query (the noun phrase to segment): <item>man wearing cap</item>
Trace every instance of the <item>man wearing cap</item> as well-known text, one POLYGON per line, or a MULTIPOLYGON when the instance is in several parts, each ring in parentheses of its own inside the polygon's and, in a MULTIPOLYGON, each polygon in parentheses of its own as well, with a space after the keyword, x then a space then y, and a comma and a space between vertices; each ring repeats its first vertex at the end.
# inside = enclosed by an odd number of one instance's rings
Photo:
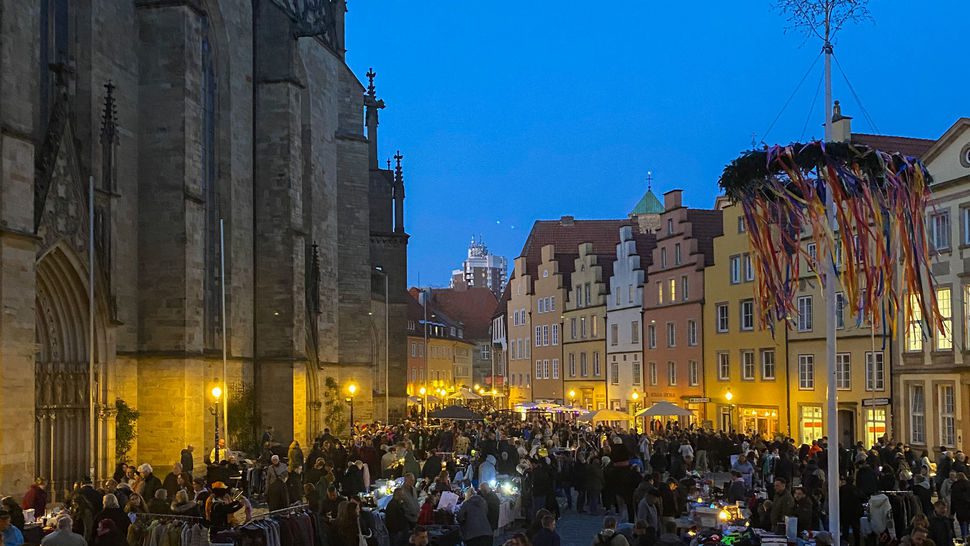
POLYGON ((11 514, 6 510, 0 510, 0 536, 2 536, 3 542, 3 546, 22 546, 24 543, 24 539, 21 531, 12 524, 11 519, 11 514))
POLYGON ((56 530, 42 539, 41 546, 86 546, 86 541, 82 536, 72 531, 73 521, 71 517, 67 515, 61 515, 56 522, 56 530))

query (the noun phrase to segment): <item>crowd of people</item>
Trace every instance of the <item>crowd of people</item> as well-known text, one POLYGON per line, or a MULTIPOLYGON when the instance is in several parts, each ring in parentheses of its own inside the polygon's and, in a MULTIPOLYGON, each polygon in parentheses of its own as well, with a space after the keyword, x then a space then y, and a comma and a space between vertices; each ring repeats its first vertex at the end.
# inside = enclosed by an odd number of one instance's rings
MULTIPOLYGON (((883 439, 877 445, 840 448, 838 472, 828 472, 826 438, 800 446, 788 439, 708 431, 669 424, 645 434, 619 428, 557 420, 536 415, 522 421, 518 416, 497 414, 482 422, 447 422, 431 427, 411 422, 390 426, 377 424, 358 427, 349 442, 326 430, 306 449, 295 441, 280 447, 267 429, 250 484, 233 453, 222 445, 210 452, 205 470, 193 472, 193 447, 188 445, 162 479, 150 465, 120 466, 113 477, 99 484, 79 483, 69 500, 70 507, 44 542, 48 546, 135 546, 126 534, 136 515, 178 515, 198 518, 215 531, 244 523, 253 516, 253 504, 244 492, 273 512, 300 503, 327 522, 328 543, 337 546, 383 546, 377 539, 385 534, 363 513, 373 504, 372 485, 378 480, 399 480, 384 508, 383 522, 390 545, 427 544, 432 526, 455 525, 464 544, 479 546, 491 544, 498 533, 500 502, 496 490, 499 477, 516 482, 519 516, 529 527, 506 541, 507 546, 559 546, 556 523, 565 510, 605 516, 603 530, 592 539, 595 546, 642 546, 686 544, 673 523, 688 512, 689 498, 715 493, 730 502, 743 501, 751 508, 750 525, 777 532, 788 518, 795 518, 799 532, 827 531, 827 479, 839 479, 841 536, 857 545, 868 535, 923 546, 947 546, 970 535, 970 472, 965 454, 941 448, 931 462, 929 455, 883 439), (882 509, 902 493, 908 501, 906 526, 894 526, 882 509), (458 511, 437 510, 443 494, 461 495, 458 511), (868 507, 869 529, 859 524, 868 507), (726 476, 722 483, 711 483, 710 476, 726 476)), ((6 546, 19 546, 17 535, 24 525, 23 508, 44 515, 47 497, 43 480, 36 481, 19 504, 9 497, 0 499, 0 525, 6 546)))

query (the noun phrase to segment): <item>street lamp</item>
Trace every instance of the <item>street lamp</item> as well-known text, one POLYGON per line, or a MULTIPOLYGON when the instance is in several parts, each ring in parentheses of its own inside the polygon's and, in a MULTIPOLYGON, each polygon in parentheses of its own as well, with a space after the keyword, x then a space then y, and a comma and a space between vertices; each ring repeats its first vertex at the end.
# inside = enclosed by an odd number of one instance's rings
POLYGON ((733 430, 733 404, 730 404, 735 396, 733 394, 729 386, 725 394, 725 399, 729 402, 728 421, 728 428, 729 432, 733 430))
POLYGON ((576 395, 576 391, 571 389, 572 390, 568 391, 568 396, 570 400, 570 406, 573 407, 575 402, 576 395))
POLYGON ((640 396, 638 392, 634 391, 631 396, 633 400, 634 404, 634 422, 635 432, 638 432, 638 421, 636 415, 639 409, 639 400, 640 396))
POLYGON ((427 389, 423 386, 419 388, 419 393, 422 398, 423 421, 426 423, 427 421, 427 397, 426 399, 427 389))
POLYGON ((385 326, 384 339, 385 337, 385 383, 384 387, 385 397, 385 424, 389 424, 389 332, 389 281, 388 276, 383 267, 378 265, 373 268, 376 273, 384 278, 384 304, 385 326))
POLYGON ((215 450, 214 464, 218 464, 220 455, 219 442, 219 402, 222 395, 222 389, 217 385, 212 388, 211 393, 215 401, 215 410, 214 412, 215 422, 214 432, 215 450))
POLYGON ((354 383, 350 383, 347 388, 349 395, 350 396, 346 399, 349 404, 350 408, 350 434, 352 440, 355 421, 354 420, 354 397, 357 391, 357 385, 354 383))

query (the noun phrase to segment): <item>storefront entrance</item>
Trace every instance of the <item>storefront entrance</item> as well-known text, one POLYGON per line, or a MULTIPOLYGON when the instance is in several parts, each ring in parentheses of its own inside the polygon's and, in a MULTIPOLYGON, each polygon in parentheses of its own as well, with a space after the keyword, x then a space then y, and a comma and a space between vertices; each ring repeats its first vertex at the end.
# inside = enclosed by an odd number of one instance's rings
POLYGON ((876 444, 880 438, 887 434, 887 410, 883 407, 870 408, 865 409, 865 424, 866 428, 864 441, 867 448, 876 444))
POLYGON ((764 438, 771 438, 778 432, 778 412, 777 408, 763 408, 739 407, 740 431, 744 433, 757 434, 764 438))

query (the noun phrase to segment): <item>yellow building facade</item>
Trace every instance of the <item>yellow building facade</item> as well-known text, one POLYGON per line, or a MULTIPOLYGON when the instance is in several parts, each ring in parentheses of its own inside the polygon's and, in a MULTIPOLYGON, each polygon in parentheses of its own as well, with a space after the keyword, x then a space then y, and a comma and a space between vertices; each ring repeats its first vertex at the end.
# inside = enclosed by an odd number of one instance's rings
POLYGON ((707 401, 707 415, 715 430, 757 433, 770 440, 777 434, 790 435, 788 396, 789 379, 786 346, 787 333, 781 324, 773 335, 769 329, 759 327, 756 308, 755 279, 741 207, 719 198, 716 206, 723 211, 723 235, 714 239, 715 264, 706 268, 704 278, 706 299, 703 312, 704 344, 704 382, 707 401))
MULTIPOLYGON (((583 243, 578 246, 578 254, 573 263, 573 272, 570 278, 569 296, 563 316, 563 334, 564 387, 568 403, 590 410, 607 408, 606 332, 606 299, 608 292, 607 284, 612 266, 611 256, 596 256, 591 243, 583 243)), ((627 404, 616 404, 617 408, 625 407, 627 404)), ((618 385, 620 378, 618 373, 616 379, 618 385)))

